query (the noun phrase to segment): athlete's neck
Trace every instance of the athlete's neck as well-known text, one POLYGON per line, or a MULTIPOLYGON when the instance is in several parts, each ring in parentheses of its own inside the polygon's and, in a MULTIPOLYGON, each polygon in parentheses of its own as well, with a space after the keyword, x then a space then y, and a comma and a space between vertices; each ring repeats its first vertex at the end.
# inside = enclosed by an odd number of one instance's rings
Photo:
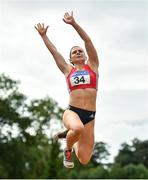
POLYGON ((85 65, 85 63, 81 64, 76 64, 74 65, 77 70, 83 70, 85 65))

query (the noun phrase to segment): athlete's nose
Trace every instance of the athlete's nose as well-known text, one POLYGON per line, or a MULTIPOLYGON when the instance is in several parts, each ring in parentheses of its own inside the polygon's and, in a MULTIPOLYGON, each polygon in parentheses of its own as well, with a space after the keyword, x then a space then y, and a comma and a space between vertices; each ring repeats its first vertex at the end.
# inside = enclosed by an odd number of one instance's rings
POLYGON ((77 55, 80 55, 80 51, 77 51, 77 55))

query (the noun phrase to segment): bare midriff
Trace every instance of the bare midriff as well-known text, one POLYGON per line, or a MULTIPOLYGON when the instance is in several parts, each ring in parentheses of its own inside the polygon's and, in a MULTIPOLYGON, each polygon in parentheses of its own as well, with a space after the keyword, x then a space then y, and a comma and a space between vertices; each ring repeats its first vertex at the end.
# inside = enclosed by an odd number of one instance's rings
POLYGON ((81 89, 73 90, 70 94, 70 100, 69 104, 72 106, 87 110, 92 111, 96 111, 96 104, 97 90, 92 88, 87 88, 85 89, 81 89))

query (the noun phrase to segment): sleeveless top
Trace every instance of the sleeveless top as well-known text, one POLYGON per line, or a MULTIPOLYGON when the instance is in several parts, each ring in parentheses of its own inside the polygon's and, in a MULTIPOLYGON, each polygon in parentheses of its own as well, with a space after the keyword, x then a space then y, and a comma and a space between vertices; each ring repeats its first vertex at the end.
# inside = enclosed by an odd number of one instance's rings
POLYGON ((77 70, 74 66, 71 70, 66 79, 69 92, 73 91, 74 90, 79 89, 92 88, 97 90, 98 82, 98 74, 97 74, 90 68, 88 64, 85 65, 83 70, 77 70))

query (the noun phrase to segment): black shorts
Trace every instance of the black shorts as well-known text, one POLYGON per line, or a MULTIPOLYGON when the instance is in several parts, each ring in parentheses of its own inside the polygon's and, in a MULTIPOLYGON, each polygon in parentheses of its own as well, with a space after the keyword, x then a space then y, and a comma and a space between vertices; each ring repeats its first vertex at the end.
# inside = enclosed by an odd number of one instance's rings
POLYGON ((68 108, 70 110, 76 113, 77 113, 77 114, 80 118, 82 122, 84 125, 91 121, 95 119, 95 113, 97 112, 93 111, 89 111, 84 109, 79 108, 69 105, 68 108))

